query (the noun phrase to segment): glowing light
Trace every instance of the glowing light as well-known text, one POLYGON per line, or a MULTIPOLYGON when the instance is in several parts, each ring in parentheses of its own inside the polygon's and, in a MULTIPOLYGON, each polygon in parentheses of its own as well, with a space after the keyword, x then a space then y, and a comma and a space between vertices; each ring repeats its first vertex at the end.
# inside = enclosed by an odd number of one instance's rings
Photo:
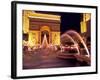
POLYGON ((52 32, 52 44, 55 45, 60 45, 60 32, 52 32))
POLYGON ((79 23, 81 24, 81 33, 83 33, 87 31, 86 26, 86 22, 81 21, 83 22, 79 23))
POLYGON ((42 48, 47 48, 48 46, 48 44, 46 34, 44 34, 44 36, 42 44, 42 48))
POLYGON ((23 25, 22 23, 23 27, 23 33, 25 33, 29 34, 28 39, 28 45, 32 47, 32 46, 36 46, 38 43, 41 44, 42 44, 41 40, 42 42, 41 37, 41 32, 46 30, 47 31, 48 31, 49 38, 48 36, 49 39, 47 40, 49 41, 48 44, 52 43, 53 45, 60 45, 60 32, 58 35, 58 32, 55 32, 57 35, 56 39, 54 44, 53 44, 52 40, 52 36, 53 34, 51 28, 50 30, 50 26, 45 25, 41 26, 41 27, 38 31, 34 30, 30 30, 29 27, 29 18, 32 17, 30 18, 44 19, 55 20, 60 22, 60 17, 62 16, 50 14, 38 13, 34 11, 30 10, 23 10, 23 25), (35 36, 31 35, 34 34, 35 34, 35 36))
POLYGON ((83 19, 85 22, 89 20, 90 20, 91 16, 91 14, 89 13, 84 13, 83 15, 83 19))
POLYGON ((29 33, 28 42, 29 46, 31 46, 32 47, 37 45, 38 44, 37 40, 38 42, 38 31, 34 31, 29 33))
POLYGON ((30 11, 29 10, 29 15, 30 13, 29 17, 34 18, 47 19, 54 20, 58 20, 59 21, 60 20, 60 16, 56 15, 46 14, 42 13, 38 13, 30 11))
POLYGON ((75 35, 79 38, 85 49, 87 53, 88 58, 90 54, 89 55, 89 51, 84 41, 80 35, 79 36, 79 32, 78 34, 77 32, 73 30, 68 30, 70 31, 65 32, 70 35, 70 34, 74 34, 75 35))
MULTIPOLYGON (((80 54, 77 44, 71 36, 67 34, 63 34, 61 37, 62 38, 65 36, 69 38, 74 44, 74 45, 76 48, 78 52, 77 54, 80 54)), ((62 49, 61 48, 61 50, 62 50, 62 49)))

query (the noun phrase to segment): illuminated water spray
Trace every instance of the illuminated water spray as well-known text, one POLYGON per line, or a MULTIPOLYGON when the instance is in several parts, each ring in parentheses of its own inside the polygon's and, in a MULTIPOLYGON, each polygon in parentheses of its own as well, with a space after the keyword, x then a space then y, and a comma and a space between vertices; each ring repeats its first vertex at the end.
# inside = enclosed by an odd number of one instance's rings
POLYGON ((87 53, 88 58, 89 56, 89 51, 84 41, 80 35, 79 36, 79 32, 78 34, 77 32, 73 30, 70 30, 65 33, 70 35, 73 34, 77 36, 83 45, 87 53))
POLYGON ((68 37, 74 44, 74 45, 76 48, 78 52, 78 54, 80 54, 77 43, 75 42, 71 36, 67 34, 65 34, 61 35, 61 38, 66 37, 68 37))
POLYGON ((42 48, 47 48, 48 47, 48 43, 47 38, 45 33, 43 39, 42 44, 42 48))

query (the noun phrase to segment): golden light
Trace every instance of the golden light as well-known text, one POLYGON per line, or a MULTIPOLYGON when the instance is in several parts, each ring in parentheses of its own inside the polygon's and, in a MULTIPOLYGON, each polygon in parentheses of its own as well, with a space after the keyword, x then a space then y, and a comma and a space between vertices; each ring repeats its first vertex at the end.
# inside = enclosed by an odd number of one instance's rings
POLYGON ((80 23, 81 25, 81 33, 83 33, 87 31, 86 24, 86 22, 82 22, 80 23))
MULTIPOLYGON (((35 46, 38 44, 42 44, 42 39, 41 41, 42 37, 41 39, 42 35, 41 37, 42 31, 48 31, 49 35, 48 33, 49 37, 48 39, 50 40, 48 40, 49 42, 47 43, 55 45, 60 45, 60 31, 51 31, 53 30, 49 28, 52 26, 44 25, 39 27, 42 27, 38 30, 30 30, 29 27, 30 26, 29 23, 30 23, 29 20, 31 18, 41 19, 45 19, 45 21, 48 20, 54 20, 58 22, 59 20, 60 22, 60 16, 58 15, 48 14, 42 13, 38 13, 31 10, 23 10, 23 33, 27 33, 29 36, 28 37, 28 41, 27 41, 29 46, 32 46, 30 47, 35 46)), ((59 28, 61 27, 59 26, 58 26, 59 28)))
POLYGON ((91 14, 89 13, 83 13, 83 21, 80 22, 81 29, 81 33, 87 32, 87 27, 89 26, 86 25, 87 23, 91 18, 91 14))

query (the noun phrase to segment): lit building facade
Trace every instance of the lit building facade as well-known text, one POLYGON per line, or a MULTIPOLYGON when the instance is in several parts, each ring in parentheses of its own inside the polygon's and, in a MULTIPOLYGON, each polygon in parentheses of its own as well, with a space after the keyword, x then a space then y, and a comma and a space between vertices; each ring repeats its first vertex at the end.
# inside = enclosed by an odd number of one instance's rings
POLYGON ((23 40, 27 42, 28 44, 28 46, 35 46, 39 44, 41 45, 43 41, 44 35, 46 35, 47 40, 48 44, 59 45, 60 45, 60 16, 58 15, 46 14, 42 13, 38 13, 31 10, 23 10, 23 21, 22 19, 23 23, 23 40))
POLYGON ((85 13, 81 14, 81 20, 80 25, 81 29, 80 27, 81 31, 82 37, 83 35, 86 39, 89 38, 90 38, 91 34, 91 14, 89 13, 85 13))

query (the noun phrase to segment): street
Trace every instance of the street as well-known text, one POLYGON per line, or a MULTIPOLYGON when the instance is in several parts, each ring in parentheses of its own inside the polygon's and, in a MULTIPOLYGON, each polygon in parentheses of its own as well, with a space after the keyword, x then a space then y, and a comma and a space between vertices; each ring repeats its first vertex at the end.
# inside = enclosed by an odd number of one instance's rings
POLYGON ((23 57, 23 69, 33 69, 48 68, 52 68, 67 67, 72 67, 83 66, 87 66, 81 63, 75 59, 66 59, 58 58, 57 56, 58 52, 49 50, 50 49, 39 49, 34 51, 28 52, 24 52, 23 57))

